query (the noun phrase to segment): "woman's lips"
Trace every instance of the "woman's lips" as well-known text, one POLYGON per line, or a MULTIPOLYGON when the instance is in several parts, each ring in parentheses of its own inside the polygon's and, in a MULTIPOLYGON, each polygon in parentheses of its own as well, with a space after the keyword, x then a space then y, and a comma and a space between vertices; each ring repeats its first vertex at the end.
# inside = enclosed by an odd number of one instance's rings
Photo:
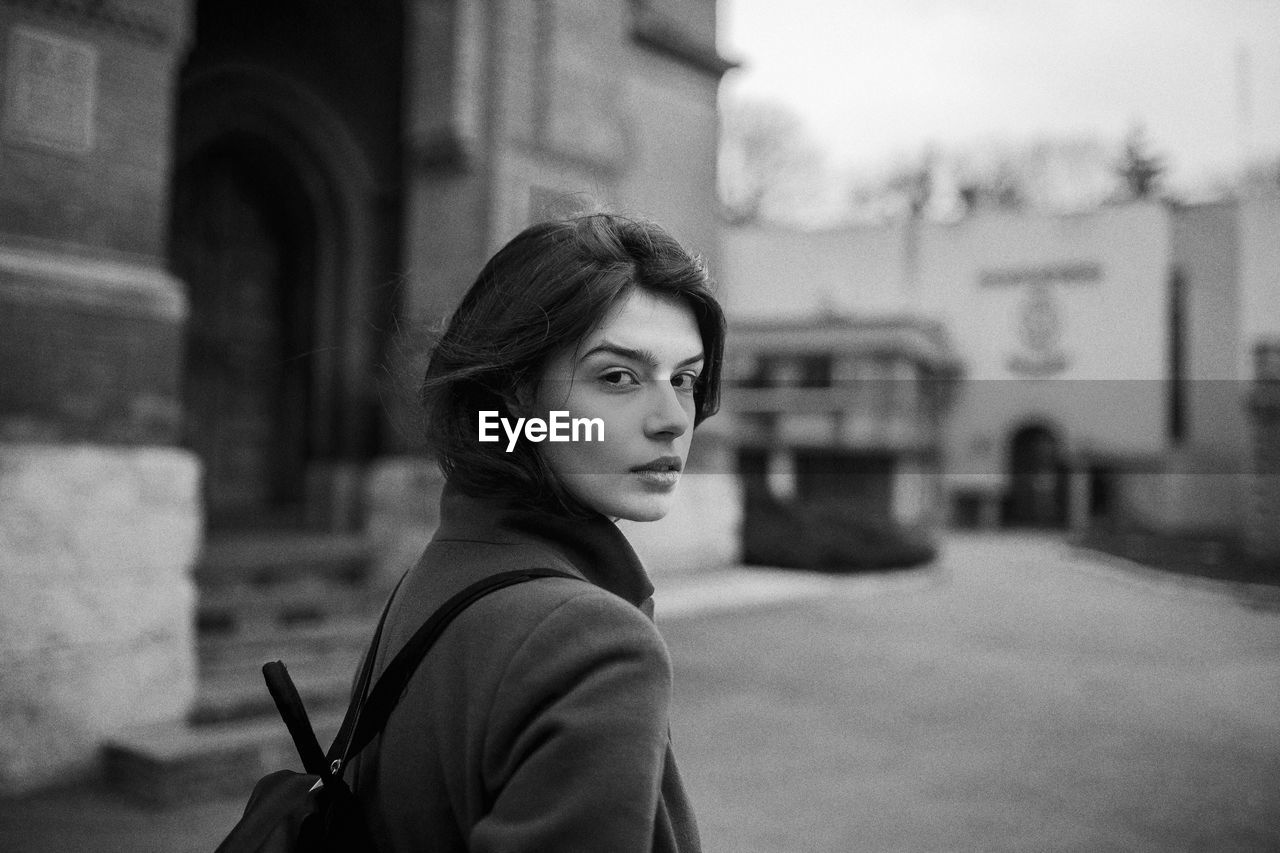
POLYGON ((638 469, 633 469, 632 473, 644 483, 654 488, 663 489, 673 488, 678 482, 680 478, 680 471, 669 469, 662 470, 648 468, 638 469))
POLYGON ((666 456, 632 468, 631 472, 641 479, 641 481, 656 489, 671 489, 679 482, 682 462, 677 456, 666 456))

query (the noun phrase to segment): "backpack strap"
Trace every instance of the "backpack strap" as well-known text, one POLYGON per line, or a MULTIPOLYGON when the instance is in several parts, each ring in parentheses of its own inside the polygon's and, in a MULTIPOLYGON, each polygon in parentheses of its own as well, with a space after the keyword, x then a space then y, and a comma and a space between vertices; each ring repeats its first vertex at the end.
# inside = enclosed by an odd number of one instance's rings
MULTIPOLYGON (((345 758, 348 753, 345 747, 341 754, 335 754, 339 743, 349 745, 354 728, 358 720, 371 679, 376 652, 379 647, 381 635, 393 601, 410 572, 406 570, 396 584, 387 600, 374 632, 369 649, 364 656, 352 693, 348 708, 327 756, 321 755, 323 766, 317 773, 327 782, 341 777, 341 764, 346 762, 336 762, 338 758, 345 758)), ((303 748, 299 747, 300 754, 303 748)))
MULTIPOLYGON (((336 770, 332 756, 327 756, 319 744, 301 699, 282 661, 277 660, 263 665, 262 670, 268 689, 299 753, 305 771, 321 777, 327 783, 341 776, 336 770)), ((359 715, 359 704, 367 693, 373 666, 374 653, 379 646, 381 634, 393 600, 410 571, 406 570, 397 582, 383 609, 374 632, 370 649, 365 655, 354 686, 351 700, 333 744, 348 742, 353 727, 359 715)))
POLYGON ((317 739, 302 701, 282 661, 276 660, 263 665, 262 670, 268 689, 299 753, 304 769, 308 773, 322 776, 326 775, 328 765, 325 754, 317 739))
POLYGON ((347 760, 365 747, 383 728, 413 674, 432 646, 454 618, 474 602, 494 591, 541 577, 557 577, 582 580, 579 576, 553 569, 531 568, 500 573, 485 578, 472 584, 453 596, 428 618, 386 667, 376 684, 369 688, 375 658, 384 624, 390 608, 390 600, 382 615, 345 718, 326 759, 329 763, 327 776, 340 776, 347 760))

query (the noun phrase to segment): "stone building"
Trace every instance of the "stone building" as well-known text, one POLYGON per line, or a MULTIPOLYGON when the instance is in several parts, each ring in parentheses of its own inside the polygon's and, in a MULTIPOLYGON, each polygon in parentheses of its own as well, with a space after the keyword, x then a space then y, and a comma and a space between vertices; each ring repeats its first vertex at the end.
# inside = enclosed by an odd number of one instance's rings
POLYGON ((1146 202, 1109 206, 1067 216, 979 210, 953 222, 921 221, 803 233, 760 228, 727 231, 725 274, 731 317, 779 326, 805 316, 911 316, 945 329, 964 373, 943 433, 942 486, 953 522, 971 525, 1085 526, 1115 524, 1158 530, 1238 535, 1256 496, 1271 494, 1254 474, 1259 418, 1271 410, 1269 402, 1249 403, 1256 372, 1272 363, 1254 350, 1280 333, 1280 198, 1254 198, 1188 206, 1146 202))
MULTIPOLYGON (((340 696, 382 576, 400 571, 427 533, 432 478, 415 451, 412 387, 429 329, 450 311, 486 256, 531 220, 596 204, 654 217, 718 266, 715 208, 716 94, 727 63, 715 53, 715 0, 338 0, 322 3, 293 0, 0 0, 0 362, 0 672, 0 792, 25 789, 95 763, 100 743, 114 739, 121 762, 162 759, 129 753, 131 726, 152 724, 139 742, 183 753, 186 721, 235 718, 261 683, 232 673, 235 660, 274 657, 291 628, 312 648, 319 630, 340 653, 301 681, 305 695, 340 696)), ((729 511, 704 523, 708 553, 721 554, 734 519, 729 511)))

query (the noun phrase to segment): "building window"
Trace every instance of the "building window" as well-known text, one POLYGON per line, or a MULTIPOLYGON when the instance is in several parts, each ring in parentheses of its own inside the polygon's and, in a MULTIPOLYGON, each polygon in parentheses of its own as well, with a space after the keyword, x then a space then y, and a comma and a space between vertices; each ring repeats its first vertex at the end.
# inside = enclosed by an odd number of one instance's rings
POLYGON ((749 389, 760 389, 770 387, 774 384, 773 380, 776 373, 776 358, 769 356, 760 356, 755 359, 751 368, 745 372, 741 381, 742 387, 749 389))
POLYGON ((832 384, 833 365, 831 356, 825 355, 807 355, 800 358, 798 366, 798 386, 806 388, 830 388, 832 384))

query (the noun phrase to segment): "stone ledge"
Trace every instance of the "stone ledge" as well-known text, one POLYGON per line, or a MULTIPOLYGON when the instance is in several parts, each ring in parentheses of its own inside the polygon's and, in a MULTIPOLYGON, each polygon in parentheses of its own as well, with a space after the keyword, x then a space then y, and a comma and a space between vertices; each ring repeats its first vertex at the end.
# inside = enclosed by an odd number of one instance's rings
POLYGON ((161 46, 172 40, 174 33, 160 16, 119 8, 112 3, 105 3, 100 0, 7 0, 12 4, 48 17, 54 17, 97 28, 152 46, 161 46))
POLYGON ((125 262, 117 259, 88 257, 27 247, 0 246, 0 302, 12 300, 25 303, 50 304, 135 316, 146 316, 180 322, 185 320, 189 310, 184 288, 180 280, 158 265, 125 262))
POLYGON ((738 67, 740 63, 720 56, 714 46, 690 38, 678 25, 656 12, 641 9, 638 13, 632 28, 632 37, 638 44, 674 59, 698 71, 718 79, 728 71, 738 67))

